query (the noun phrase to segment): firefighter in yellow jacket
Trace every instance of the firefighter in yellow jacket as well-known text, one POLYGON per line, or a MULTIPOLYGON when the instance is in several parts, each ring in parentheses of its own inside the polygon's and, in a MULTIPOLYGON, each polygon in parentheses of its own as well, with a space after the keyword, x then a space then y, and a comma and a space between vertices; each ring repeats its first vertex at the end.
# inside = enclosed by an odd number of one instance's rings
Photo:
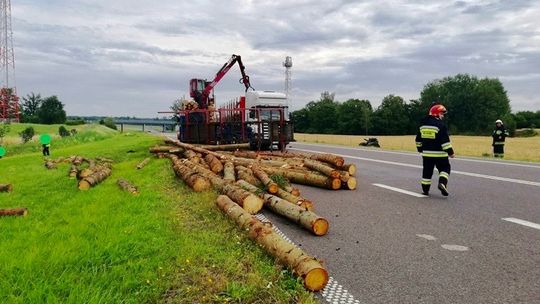
POLYGON ((454 158, 454 153, 446 127, 442 120, 447 112, 446 108, 440 104, 435 104, 430 108, 429 113, 421 122, 416 138, 416 145, 418 152, 422 153, 423 163, 423 168, 421 184, 423 195, 429 194, 434 167, 439 171, 438 188, 441 192, 443 196, 448 196, 448 181, 451 168, 449 158, 454 158))

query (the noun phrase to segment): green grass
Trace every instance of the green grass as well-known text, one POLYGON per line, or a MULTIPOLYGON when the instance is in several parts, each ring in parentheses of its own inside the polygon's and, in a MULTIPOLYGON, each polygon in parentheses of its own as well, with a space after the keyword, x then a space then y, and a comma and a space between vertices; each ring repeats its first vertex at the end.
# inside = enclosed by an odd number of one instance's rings
POLYGON ((119 134, 95 127, 80 131, 75 137, 54 140, 51 146, 51 157, 78 155, 89 157, 103 156, 114 160, 113 174, 101 184, 87 191, 78 191, 75 180, 68 178, 68 164, 59 165, 58 169, 48 170, 43 167, 43 157, 33 149, 10 145, 10 153, 0 160, 0 183, 12 183, 14 188, 13 193, 0 193, 0 208, 27 207, 30 213, 25 217, 0 217, 0 303, 156 303, 316 303, 314 296, 303 289, 302 284, 251 241, 214 206, 216 192, 194 193, 175 177, 167 159, 154 159, 142 170, 135 170, 136 164, 149 155, 148 147, 158 143, 161 139, 140 132, 119 134), (115 183, 121 176, 139 187, 141 194, 137 196, 121 191, 115 183))

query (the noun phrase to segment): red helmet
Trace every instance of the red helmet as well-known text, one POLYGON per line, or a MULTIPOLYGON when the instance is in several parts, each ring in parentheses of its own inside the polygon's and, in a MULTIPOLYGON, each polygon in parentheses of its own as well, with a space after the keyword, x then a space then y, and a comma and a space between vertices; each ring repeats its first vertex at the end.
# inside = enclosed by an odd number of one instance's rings
POLYGON ((432 116, 438 117, 441 114, 446 114, 447 112, 446 108, 443 105, 437 104, 433 106, 432 106, 429 111, 429 115, 432 116))

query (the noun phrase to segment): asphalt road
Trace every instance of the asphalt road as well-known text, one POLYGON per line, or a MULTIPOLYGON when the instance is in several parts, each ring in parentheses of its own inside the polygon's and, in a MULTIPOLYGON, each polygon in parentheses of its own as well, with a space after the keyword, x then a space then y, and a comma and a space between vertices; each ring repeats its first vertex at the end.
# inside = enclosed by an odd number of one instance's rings
MULTIPOLYGON (((417 197, 420 192, 421 158, 418 154, 296 143, 289 146, 290 150, 329 152, 344 156, 347 163, 356 163, 358 187, 355 191, 333 191, 301 186, 302 195, 314 201, 316 213, 330 220, 330 231, 326 236, 317 237, 265 211, 265 215, 296 244, 325 262, 331 276, 353 296, 357 303, 540 303, 540 164, 463 158, 451 159, 452 171, 449 182, 450 197, 443 197, 436 188, 435 172, 430 197, 417 197)), ((322 301, 339 303, 347 301, 326 296, 322 301)))

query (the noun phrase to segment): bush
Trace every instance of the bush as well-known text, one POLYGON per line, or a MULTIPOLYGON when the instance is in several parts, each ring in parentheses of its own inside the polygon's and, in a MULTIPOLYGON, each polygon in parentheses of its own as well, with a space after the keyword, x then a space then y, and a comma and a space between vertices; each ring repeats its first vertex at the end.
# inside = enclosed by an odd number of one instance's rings
POLYGON ((69 126, 78 125, 84 125, 85 123, 85 121, 81 119, 77 119, 79 120, 69 120, 64 123, 67 125, 71 125, 69 126))
POLYGON ((32 139, 35 134, 34 128, 32 127, 28 127, 21 132, 19 134, 24 144, 25 143, 26 143, 32 139))
POLYGON ((537 133, 533 128, 526 128, 528 129, 515 130, 515 132, 514 136, 517 137, 533 137, 537 135, 538 135, 538 131, 537 133))
POLYGON ((64 126, 60 126, 59 129, 59 135, 62 137, 66 137, 71 135, 71 134, 64 126))
POLYGON ((70 132, 72 136, 73 136, 77 134, 77 130, 75 129, 71 129, 70 132))
MULTIPOLYGON (((117 130, 117 127, 114 122, 113 119, 109 117, 110 118, 105 118, 103 121, 103 123, 105 126, 115 130, 117 130)), ((101 120, 100 123, 101 125, 101 120)))

